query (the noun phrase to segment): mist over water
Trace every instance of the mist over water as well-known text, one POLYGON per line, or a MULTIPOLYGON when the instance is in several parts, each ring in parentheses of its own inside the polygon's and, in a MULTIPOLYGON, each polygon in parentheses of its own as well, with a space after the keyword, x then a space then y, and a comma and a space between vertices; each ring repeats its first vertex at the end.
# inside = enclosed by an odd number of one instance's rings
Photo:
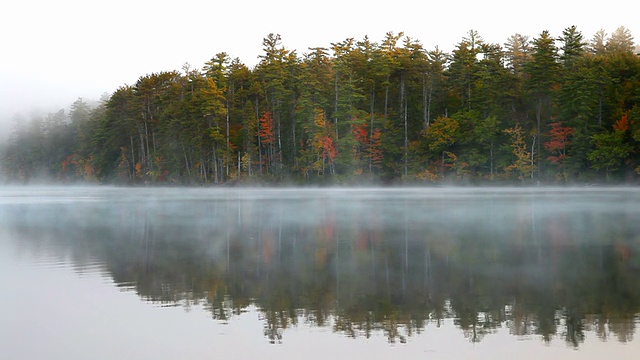
MULTIPOLYGON (((624 356, 639 349, 634 339, 640 306, 640 195, 638 188, 597 188, 261 189, 59 187, 18 187, 0 189, 0 239, 5 267, 0 283, 9 296, 0 301, 0 314, 33 312, 24 296, 38 293, 35 289, 49 289, 51 313, 38 319, 38 326, 74 335, 91 318, 96 331, 104 336, 118 326, 132 327, 143 334, 158 331, 143 324, 135 313, 156 310, 153 325, 179 330, 175 342, 187 341, 204 358, 220 352, 247 354, 277 351, 284 357, 319 339, 327 344, 316 358, 336 355, 337 348, 381 358, 391 346, 411 357, 437 348, 437 358, 463 357, 502 358, 498 348, 526 351, 537 357, 548 353, 550 344, 556 356, 593 359, 603 352, 624 356), (189 339, 193 331, 223 335, 215 350, 199 337, 189 339), (95 308, 84 309, 82 297, 103 294, 95 308), (55 283, 77 289, 76 293, 50 286, 55 283), (345 344, 343 338, 355 338, 358 342, 345 344), (62 323, 61 313, 68 314, 70 321, 62 323), (120 319, 109 325, 104 317, 120 319)), ((11 332, 12 343, 3 343, 15 354, 27 354, 34 343, 30 328, 13 315, 2 331, 11 332)), ((151 338, 137 334, 138 344, 128 344, 127 351, 136 352, 150 345, 151 338)), ((46 342, 49 353, 72 359, 65 348, 46 342)), ((107 338, 87 340, 102 350, 107 338)))

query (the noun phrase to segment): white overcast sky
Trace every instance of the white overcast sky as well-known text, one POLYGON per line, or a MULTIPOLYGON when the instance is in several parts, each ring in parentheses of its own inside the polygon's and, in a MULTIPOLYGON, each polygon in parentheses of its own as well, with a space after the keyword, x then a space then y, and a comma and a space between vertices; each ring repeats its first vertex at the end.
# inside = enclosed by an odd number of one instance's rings
POLYGON ((448 52, 473 28, 488 42, 503 44, 509 36, 518 33, 535 38, 544 30, 549 30, 554 37, 560 36, 563 29, 575 24, 588 40, 601 28, 610 34, 620 26, 626 26, 632 33, 636 42, 640 42, 640 13, 632 1, 613 0, 601 2, 536 0, 532 1, 466 0, 433 2, 400 0, 378 1, 325 0, 312 2, 276 0, 201 1, 197 0, 166 1, 130 0, 89 1, 69 0, 7 0, 0 7, 0 118, 11 118, 17 111, 27 116, 32 109, 48 112, 67 107, 79 97, 89 100, 98 100, 103 93, 110 93, 125 84, 134 84, 138 77, 152 72, 178 70, 187 62, 197 69, 217 53, 224 51, 252 67, 262 51, 262 39, 270 33, 281 34, 284 47, 302 54, 310 47, 325 46, 352 37, 359 41, 367 34, 372 41, 380 42, 387 31, 400 32, 420 41, 428 51, 437 47, 448 52))

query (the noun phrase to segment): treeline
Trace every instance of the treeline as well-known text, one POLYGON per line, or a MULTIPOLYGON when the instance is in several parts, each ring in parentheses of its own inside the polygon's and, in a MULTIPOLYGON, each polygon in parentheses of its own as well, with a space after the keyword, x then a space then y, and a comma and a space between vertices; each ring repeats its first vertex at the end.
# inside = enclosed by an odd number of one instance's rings
POLYGON ((330 48, 312 48, 301 56, 283 46, 279 34, 265 37, 259 63, 253 69, 221 52, 198 70, 186 64, 181 70, 147 74, 132 85, 123 85, 93 108, 80 98, 72 104, 68 115, 65 111, 18 121, 3 154, 4 178, 11 182, 29 182, 38 179, 55 179, 61 182, 88 181, 105 183, 214 184, 258 181, 304 183, 470 182, 499 181, 534 182, 599 181, 637 182, 640 169, 640 63, 630 31, 622 26, 609 36, 601 30, 589 41, 574 27, 566 28, 558 38, 543 30, 536 38, 515 34, 504 45, 487 43, 472 29, 449 55, 437 49, 426 51, 418 41, 402 34, 388 33, 381 42, 349 39, 331 44, 330 48))

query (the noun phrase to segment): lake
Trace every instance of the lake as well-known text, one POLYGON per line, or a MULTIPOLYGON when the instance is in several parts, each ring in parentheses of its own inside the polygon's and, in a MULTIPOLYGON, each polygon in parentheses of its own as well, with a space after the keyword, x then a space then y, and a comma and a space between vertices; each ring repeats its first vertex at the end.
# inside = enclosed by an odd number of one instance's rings
POLYGON ((632 358, 640 354, 640 342, 635 339, 640 313, 640 188, 448 188, 336 189, 33 187, 0 187, 0 358, 5 359, 354 359, 424 358, 433 359, 571 359, 632 358))

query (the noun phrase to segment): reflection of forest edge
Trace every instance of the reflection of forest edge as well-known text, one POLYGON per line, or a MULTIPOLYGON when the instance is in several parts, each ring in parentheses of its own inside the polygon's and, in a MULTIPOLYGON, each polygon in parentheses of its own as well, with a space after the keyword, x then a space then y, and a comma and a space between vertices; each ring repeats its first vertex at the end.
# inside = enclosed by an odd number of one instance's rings
POLYGON ((149 301, 187 306, 203 303, 215 319, 229 321, 254 303, 260 310, 266 336, 273 342, 281 341, 285 329, 301 322, 315 326, 330 326, 334 331, 354 337, 367 337, 380 331, 392 342, 403 342, 411 335, 450 318, 472 342, 505 327, 515 336, 538 336, 546 341, 562 337, 568 344, 578 347, 589 330, 603 340, 632 341, 640 307, 640 259, 639 228, 636 217, 615 212, 565 214, 561 209, 524 202, 516 207, 494 202, 480 214, 464 212, 465 205, 427 210, 405 202, 398 210, 392 205, 338 208, 329 203, 302 202, 293 208, 277 202, 267 207, 255 202, 199 202, 153 207, 131 204, 117 209, 98 204, 51 205, 47 207, 18 206, 2 215, 17 239, 30 239, 30 247, 49 241, 71 244, 69 248, 79 262, 87 255, 100 258, 117 284, 133 285, 140 297, 149 301))

